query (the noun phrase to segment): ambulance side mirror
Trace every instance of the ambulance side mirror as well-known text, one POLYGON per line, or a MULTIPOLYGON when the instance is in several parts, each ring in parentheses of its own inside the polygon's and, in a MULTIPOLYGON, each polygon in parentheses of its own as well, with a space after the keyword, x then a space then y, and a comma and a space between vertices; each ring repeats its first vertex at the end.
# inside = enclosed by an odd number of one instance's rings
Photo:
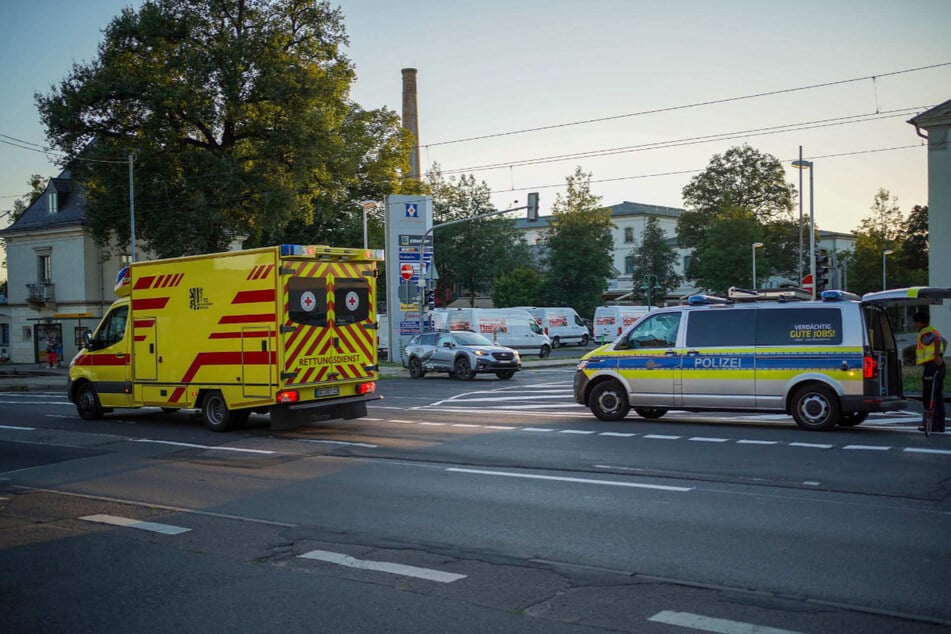
POLYGON ((89 330, 85 330, 82 335, 82 339, 83 347, 88 350, 92 350, 92 332, 89 330))

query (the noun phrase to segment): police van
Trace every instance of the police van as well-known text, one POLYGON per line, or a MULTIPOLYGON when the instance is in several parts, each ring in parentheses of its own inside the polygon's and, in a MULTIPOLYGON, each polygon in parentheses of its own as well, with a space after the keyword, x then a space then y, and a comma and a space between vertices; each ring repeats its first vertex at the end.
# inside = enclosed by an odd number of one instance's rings
POLYGON ((582 357, 574 379, 574 400, 586 406, 602 421, 623 420, 632 409, 643 418, 657 419, 672 409, 688 411, 741 411, 787 413, 805 430, 825 430, 862 423, 871 411, 897 410, 906 406, 902 388, 900 351, 884 304, 901 296, 916 303, 939 303, 948 289, 920 288, 869 294, 863 298, 841 291, 824 291, 820 301, 799 301, 792 293, 732 292, 729 299, 700 296, 689 297, 688 305, 657 309, 642 317, 614 343, 604 345, 582 357))

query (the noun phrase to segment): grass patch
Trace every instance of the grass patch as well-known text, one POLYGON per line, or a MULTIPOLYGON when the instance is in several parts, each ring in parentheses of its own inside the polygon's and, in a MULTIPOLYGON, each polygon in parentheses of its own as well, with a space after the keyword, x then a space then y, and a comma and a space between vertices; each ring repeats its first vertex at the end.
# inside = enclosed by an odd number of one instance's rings
MULTIPOLYGON (((922 389, 922 379, 923 369, 919 366, 902 366, 902 375, 903 391, 906 393, 920 393, 922 389)), ((951 393, 951 374, 946 371, 944 380, 943 393, 947 394, 951 393)))

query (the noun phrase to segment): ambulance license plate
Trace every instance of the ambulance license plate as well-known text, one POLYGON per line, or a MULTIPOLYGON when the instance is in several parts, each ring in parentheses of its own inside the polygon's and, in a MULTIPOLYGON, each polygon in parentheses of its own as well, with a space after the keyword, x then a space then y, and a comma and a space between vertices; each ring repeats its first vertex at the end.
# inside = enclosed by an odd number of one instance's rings
POLYGON ((339 386, 333 386, 331 387, 324 387, 315 389, 315 397, 332 396, 339 395, 339 386))

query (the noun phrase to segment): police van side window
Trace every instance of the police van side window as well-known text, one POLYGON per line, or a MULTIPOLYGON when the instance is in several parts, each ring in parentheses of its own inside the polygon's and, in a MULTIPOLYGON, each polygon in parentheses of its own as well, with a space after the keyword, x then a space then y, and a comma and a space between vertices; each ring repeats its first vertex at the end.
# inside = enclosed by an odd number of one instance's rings
POLYGON ((687 347, 720 347, 731 346, 736 347, 753 346, 755 341, 755 327, 758 311, 752 310, 736 310, 729 308, 725 309, 699 310, 688 313, 688 328, 685 342, 687 347))
POLYGON ((837 308, 764 308, 759 310, 756 332, 756 343, 760 346, 778 346, 801 345, 809 346, 840 345, 843 339, 841 311, 837 308))
POLYGON ((679 312, 652 315, 633 328, 626 339, 627 348, 667 348, 675 345, 681 316, 679 312))

